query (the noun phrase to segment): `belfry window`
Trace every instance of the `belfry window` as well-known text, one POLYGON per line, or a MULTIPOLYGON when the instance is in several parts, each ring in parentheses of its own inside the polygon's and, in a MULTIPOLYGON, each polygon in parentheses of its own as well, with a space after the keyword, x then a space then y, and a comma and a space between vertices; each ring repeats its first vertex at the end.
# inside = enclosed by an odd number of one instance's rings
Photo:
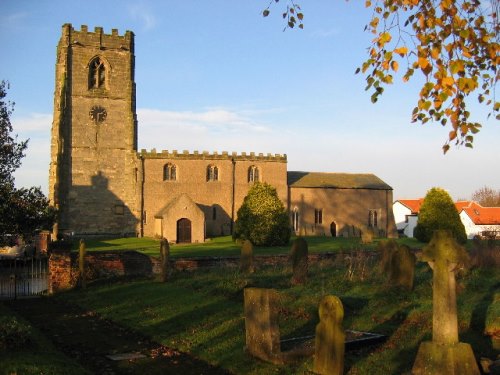
POLYGON ((214 165, 209 165, 207 168, 207 181, 217 181, 219 180, 219 176, 218 167, 214 165))
POLYGON ((89 89, 106 89, 106 66, 104 62, 101 58, 97 57, 90 62, 89 67, 89 89))
POLYGON ((250 166, 248 170, 248 181, 249 183, 256 182, 260 181, 260 172, 258 167, 254 166, 250 166))
POLYGON ((164 166, 163 171, 163 180, 166 181, 176 181, 177 169, 175 165, 170 163, 168 163, 164 166))

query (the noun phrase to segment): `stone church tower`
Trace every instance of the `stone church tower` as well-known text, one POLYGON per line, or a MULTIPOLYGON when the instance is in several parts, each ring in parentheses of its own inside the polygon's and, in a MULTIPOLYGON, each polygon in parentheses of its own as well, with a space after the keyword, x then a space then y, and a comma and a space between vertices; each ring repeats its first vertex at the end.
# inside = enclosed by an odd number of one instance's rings
POLYGON ((135 106, 134 57, 134 34, 128 30, 122 37, 115 28, 110 35, 104 34, 102 28, 96 27, 93 33, 87 30, 87 26, 82 26, 80 31, 74 30, 70 24, 64 24, 62 30, 62 35, 57 48, 56 78, 53 121, 51 139, 51 160, 49 176, 49 197, 53 205, 59 209, 58 228, 59 233, 70 233, 85 235, 113 234, 120 235, 135 234, 137 230, 140 206, 137 178, 136 158, 137 144, 137 122, 135 106))

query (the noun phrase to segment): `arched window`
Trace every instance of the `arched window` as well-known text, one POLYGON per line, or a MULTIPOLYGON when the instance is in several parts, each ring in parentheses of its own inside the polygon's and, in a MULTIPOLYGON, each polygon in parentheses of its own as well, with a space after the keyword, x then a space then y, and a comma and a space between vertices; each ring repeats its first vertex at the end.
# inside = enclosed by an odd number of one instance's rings
POLYGON ((254 166, 250 166, 248 170, 248 181, 249 183, 256 182, 260 181, 260 172, 258 167, 254 166))
POLYGON ((106 66, 104 62, 100 57, 96 57, 90 62, 89 67, 89 81, 88 83, 89 89, 106 89, 106 83, 107 75, 106 66))
POLYGON ((218 181, 219 179, 218 171, 218 167, 214 165, 209 165, 207 168, 207 181, 218 181))
POLYGON ((369 210, 368 221, 368 227, 373 228, 371 227, 375 228, 378 227, 378 214, 377 210, 369 210))
POLYGON ((175 181, 176 179, 176 173, 177 175, 176 167, 174 164, 168 163, 164 166, 163 173, 163 180, 166 181, 175 181))

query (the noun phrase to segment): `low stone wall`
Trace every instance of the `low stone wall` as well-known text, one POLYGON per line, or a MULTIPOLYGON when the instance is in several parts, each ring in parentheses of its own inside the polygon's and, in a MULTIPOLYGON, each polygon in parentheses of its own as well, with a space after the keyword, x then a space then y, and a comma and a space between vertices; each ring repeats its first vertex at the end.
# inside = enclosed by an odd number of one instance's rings
MULTIPOLYGON (((161 274, 161 265, 159 257, 151 257, 135 251, 124 251, 117 250, 102 252, 86 252, 86 280, 88 281, 118 277, 135 276, 149 277, 161 274)), ((51 251, 49 261, 49 293, 55 293, 72 288, 77 285, 79 278, 78 253, 69 251, 69 249, 59 249, 51 251)), ((192 271, 202 268, 238 268, 240 260, 238 256, 232 257, 210 257, 188 258, 170 258, 170 267, 177 271, 192 271)), ((308 258, 310 263, 329 259, 335 262, 343 262, 354 256, 362 253, 366 258, 373 258, 378 254, 374 251, 364 251, 362 252, 341 252, 314 254, 310 254, 308 258)), ((270 266, 285 265, 289 263, 289 255, 263 255, 254 257, 254 263, 256 267, 263 266, 270 266)))

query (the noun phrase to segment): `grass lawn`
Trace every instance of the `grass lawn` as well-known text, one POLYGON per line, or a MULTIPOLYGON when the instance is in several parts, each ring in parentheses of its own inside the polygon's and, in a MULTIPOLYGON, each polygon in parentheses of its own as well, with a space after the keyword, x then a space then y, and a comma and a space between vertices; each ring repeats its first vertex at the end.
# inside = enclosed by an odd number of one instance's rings
MULTIPOLYGON (((180 244, 175 244, 171 245, 171 256, 176 257, 188 257, 211 256, 217 257, 224 256, 239 256, 240 252, 240 245, 234 242, 230 236, 211 238, 206 243, 180 244)), ((159 256, 159 240, 151 238, 115 238, 113 239, 92 239, 86 241, 87 249, 89 251, 126 250, 135 250, 151 256, 159 256)), ((343 238, 339 237, 335 238, 322 236, 320 237, 306 237, 309 247, 309 252, 313 253, 343 251, 362 248, 371 249, 375 248, 379 240, 377 239, 371 244, 362 246, 359 238, 343 238)), ((278 247, 254 247, 254 254, 261 255, 287 254, 290 250, 291 245, 278 247)), ((413 248, 420 248, 423 244, 412 238, 406 238, 397 240, 413 248)), ((75 243, 74 250, 77 250, 79 244, 75 243)))
MULTIPOLYGON (((415 289, 410 292, 387 285, 374 264, 364 281, 356 277, 349 281, 344 266, 326 260, 310 266, 308 284, 304 286, 290 286, 291 269, 285 266, 262 267, 250 276, 243 276, 234 268, 176 272, 168 283, 161 283, 155 279, 91 285, 85 290, 76 290, 53 297, 65 299, 97 312, 105 317, 141 332, 166 345, 191 354, 207 362, 220 366, 237 374, 304 374, 312 370, 312 359, 305 359, 293 364, 277 366, 262 362, 245 354, 243 350, 245 336, 243 310, 243 288, 250 286, 276 288, 281 294, 280 322, 281 338, 287 338, 312 334, 318 321, 317 306, 322 296, 330 294, 340 297, 345 309, 344 328, 385 334, 389 337, 384 344, 369 348, 346 353, 345 372, 351 374, 401 374, 410 371, 421 341, 431 339, 432 323, 432 273, 427 264, 419 263, 416 270, 415 289)), ((475 269, 458 277, 458 301, 460 340, 471 344, 477 358, 484 357, 493 358, 497 355, 489 338, 483 334, 486 323, 497 321, 498 303, 494 309, 494 294, 500 287, 500 269, 475 269)))
POLYGON ((39 331, 9 309, 1 302, 0 303, 0 334, 1 338, 0 343, 0 375, 10 375, 14 374, 25 375, 59 375, 63 374, 72 375, 90 375, 91 373, 86 370, 60 352, 55 349, 50 340, 43 335, 39 331), (21 327, 22 333, 12 337, 22 342, 24 337, 28 341, 16 349, 5 350, 2 346, 1 342, 5 339, 6 325, 12 325, 12 320, 15 320, 16 327, 21 327))

